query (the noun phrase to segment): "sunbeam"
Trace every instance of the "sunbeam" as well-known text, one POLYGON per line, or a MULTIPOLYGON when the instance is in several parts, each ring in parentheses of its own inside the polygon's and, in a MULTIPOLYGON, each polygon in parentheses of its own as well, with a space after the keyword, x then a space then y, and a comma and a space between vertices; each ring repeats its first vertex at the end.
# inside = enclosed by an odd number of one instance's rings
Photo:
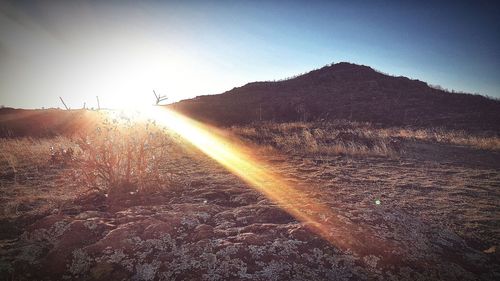
POLYGON ((356 225, 338 214, 328 206, 300 190, 300 184, 292 184, 288 182, 280 175, 271 169, 266 169, 272 165, 256 154, 254 149, 247 145, 231 141, 216 130, 171 110, 159 107, 154 107, 144 111, 146 116, 173 131, 246 182, 253 188, 260 192, 311 230, 340 249, 351 252, 359 256, 374 254, 381 256, 388 262, 393 262, 397 260, 397 247, 389 242, 380 239, 371 234, 370 229, 361 225, 356 225))

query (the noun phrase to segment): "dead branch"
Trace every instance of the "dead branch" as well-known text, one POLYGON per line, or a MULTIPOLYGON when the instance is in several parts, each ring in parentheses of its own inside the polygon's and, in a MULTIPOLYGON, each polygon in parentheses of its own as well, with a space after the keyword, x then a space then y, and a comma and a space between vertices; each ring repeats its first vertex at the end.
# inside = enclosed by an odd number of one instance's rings
POLYGON ((59 97, 61 101, 66 109, 66 110, 70 110, 70 109, 66 104, 62 98, 63 97, 59 97))
POLYGON ((155 94, 156 101, 155 105, 159 105, 159 103, 168 99, 169 98, 165 95, 160 95, 155 92, 155 90, 153 90, 154 96, 155 94))

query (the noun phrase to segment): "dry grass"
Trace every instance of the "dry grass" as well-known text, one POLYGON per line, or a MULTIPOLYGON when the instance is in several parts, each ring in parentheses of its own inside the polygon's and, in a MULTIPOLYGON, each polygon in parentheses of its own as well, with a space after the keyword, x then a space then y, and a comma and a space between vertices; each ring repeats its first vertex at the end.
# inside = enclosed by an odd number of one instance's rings
POLYGON ((0 139, 0 162, 0 177, 4 179, 13 177, 16 178, 41 169, 45 168, 51 164, 53 153, 59 153, 70 148, 76 149, 76 145, 70 138, 60 136, 53 138, 27 138, 5 139, 0 139))
POLYGON ((268 145, 288 153, 331 155, 337 155, 342 154, 360 156, 396 156, 404 150, 404 141, 418 141, 468 146, 475 148, 496 151, 500 150, 500 137, 492 135, 484 136, 469 134, 463 131, 455 131, 438 128, 423 129, 401 128, 378 128, 368 123, 354 122, 340 120, 335 122, 323 123, 307 123, 303 122, 285 123, 276 123, 272 122, 231 128, 234 133, 246 140, 262 145, 268 145))
POLYGON ((76 144, 68 137, 55 137, 53 138, 42 138, 38 139, 32 138, 0 139, 0 186, 2 190, 2 197, 0 197, 0 218, 13 218, 27 214, 35 215, 51 211, 58 208, 59 204, 75 196, 80 191, 77 187, 73 177, 74 173, 70 163, 54 163, 54 155, 69 149, 77 149, 76 144))
POLYGON ((493 135, 475 135, 462 131, 446 130, 441 128, 419 129, 395 128, 390 128, 388 129, 379 129, 379 135, 383 137, 397 137, 405 139, 432 142, 444 143, 448 144, 469 146, 480 149, 496 151, 500 151, 500 137, 493 135))
POLYGON ((287 153, 310 154, 324 155, 341 154, 361 156, 396 156, 400 148, 395 139, 381 137, 368 130, 360 130, 356 128, 339 128, 322 126, 312 123, 297 122, 295 123, 267 123, 256 126, 236 127, 231 128, 234 133, 245 139, 260 145, 269 145, 287 153))

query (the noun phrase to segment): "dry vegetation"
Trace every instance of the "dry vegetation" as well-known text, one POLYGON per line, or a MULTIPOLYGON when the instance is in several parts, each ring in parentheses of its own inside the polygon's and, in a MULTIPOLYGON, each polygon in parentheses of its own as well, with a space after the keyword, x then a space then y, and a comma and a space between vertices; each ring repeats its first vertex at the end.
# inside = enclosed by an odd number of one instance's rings
POLYGON ((347 123, 341 124, 337 127, 329 127, 311 123, 297 122, 295 123, 267 123, 252 125, 241 127, 232 127, 231 130, 242 138, 261 145, 267 145, 287 153, 298 154, 336 155, 381 156, 395 156, 400 148, 397 140, 388 138, 382 138, 381 136, 374 134, 372 130, 368 131, 355 126, 351 123, 347 123))
POLYGON ((379 131, 381 136, 403 138, 401 139, 423 141, 432 143, 434 142, 446 144, 462 145, 480 149, 495 151, 500 151, 500 137, 494 134, 478 135, 469 133, 463 130, 447 130, 442 128, 422 129, 392 128, 387 129, 380 129, 379 131))
POLYGON ((235 126, 231 127, 232 132, 246 140, 262 145, 276 148, 286 153, 299 154, 334 155, 375 156, 397 157, 400 153, 404 152, 404 143, 412 141, 470 146, 472 148, 496 151, 500 151, 500 136, 481 136, 468 134, 464 131, 445 130, 441 128, 423 129, 401 128, 378 128, 368 123, 340 121, 321 123, 305 122, 283 123, 268 122, 243 126, 235 126))
POLYGON ((0 139, 0 153, 1 157, 0 161, 0 175, 2 179, 6 179, 21 180, 29 178, 34 173, 38 172, 42 173, 50 165, 63 159, 57 159, 69 149, 76 149, 76 144, 66 137, 60 136, 53 138, 33 138, 29 137, 9 139, 0 139))
POLYGON ((94 129, 85 131, 80 134, 62 135, 49 138, 41 138, 25 137, 0 139, 0 182, 4 195, 1 199, 3 204, 2 218, 11 218, 26 214, 39 215, 49 210, 60 209, 62 204, 90 192, 97 192, 116 201, 124 198, 123 194, 150 193, 175 183, 179 180, 163 164, 169 160, 172 145, 179 140, 172 134, 166 134, 164 130, 151 121, 136 122, 127 117, 101 115, 95 124, 94 129))
POLYGON ((103 120, 95 129, 88 134, 79 137, 76 143, 78 147, 77 161, 84 177, 84 184, 90 187, 103 192, 113 191, 113 193, 122 192, 136 192, 156 189, 166 184, 165 171, 161 171, 161 162, 167 158, 173 140, 162 129, 150 121, 135 122, 127 118, 108 118, 103 120), (115 192, 111 189, 123 189, 115 192))
MULTIPOLYGON (((2 219, 12 219, 22 217, 35 217, 55 209, 62 203, 75 197, 76 193, 83 192, 75 182, 76 171, 72 170, 72 161, 67 158, 68 152, 77 148, 76 144, 66 137, 61 137, 33 139, 28 137, 13 139, 0 139, 1 160, 0 165, 0 186, 2 190, 0 215, 2 219)), ((5 227, 4 232, 9 233, 9 228, 5 227)), ((21 227, 21 224, 15 227, 21 227)))
POLYGON ((357 256, 327 243, 269 200, 210 159, 148 120, 141 124, 110 117, 85 134, 50 138, 1 139, 0 201, 2 208, 0 220, 0 278, 16 280, 57 280, 61 279, 92 280, 130 279, 141 280, 414 280, 419 278, 423 280, 495 280, 500 272, 498 204, 499 168, 499 142, 497 136, 470 136, 464 132, 435 129, 379 128, 369 124, 343 121, 324 123, 267 123, 231 128, 231 132, 245 141, 281 151, 281 155, 266 154, 273 170, 291 182, 302 183, 304 194, 331 207, 341 220, 349 224, 361 225, 382 239, 394 242, 401 259, 384 265, 382 253, 368 253, 364 256, 357 256))

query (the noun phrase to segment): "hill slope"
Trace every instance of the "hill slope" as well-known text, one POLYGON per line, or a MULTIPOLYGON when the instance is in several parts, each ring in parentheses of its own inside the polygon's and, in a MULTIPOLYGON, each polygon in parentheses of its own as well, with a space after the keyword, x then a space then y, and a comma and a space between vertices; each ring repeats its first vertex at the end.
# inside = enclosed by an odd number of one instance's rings
POLYGON ((441 126, 464 129, 493 130, 498 131, 500 127, 500 101, 492 100, 478 95, 451 93, 433 88, 421 81, 386 75, 365 66, 347 63, 337 63, 288 80, 275 82, 253 82, 218 95, 202 96, 171 105, 174 109, 201 121, 222 125, 244 124, 261 120, 288 121, 308 121, 342 119, 348 119, 356 121, 365 121, 385 125, 441 126))
POLYGON ((96 119, 99 115, 98 111, 82 110, 75 110, 45 109, 26 109, 0 108, 0 138, 11 137, 50 137, 63 134, 71 135, 77 133, 87 132, 96 128, 96 119))

